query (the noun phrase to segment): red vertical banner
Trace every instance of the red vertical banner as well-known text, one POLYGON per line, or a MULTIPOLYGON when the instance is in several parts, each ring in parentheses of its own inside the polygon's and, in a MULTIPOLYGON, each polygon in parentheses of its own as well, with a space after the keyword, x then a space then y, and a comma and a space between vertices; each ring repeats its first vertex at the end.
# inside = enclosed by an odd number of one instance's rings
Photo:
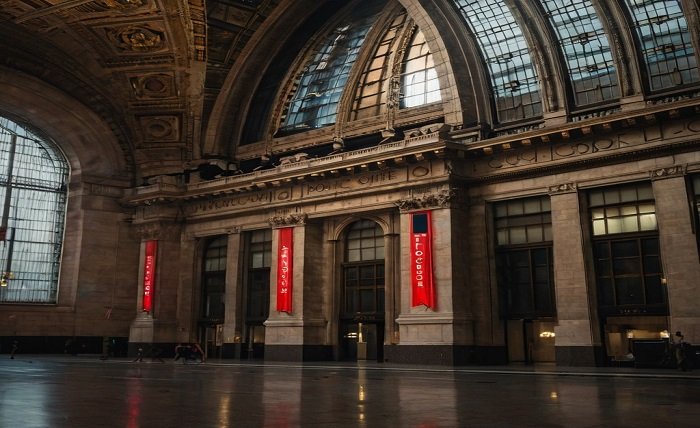
POLYGON ((412 307, 423 305, 435 309, 435 294, 433 281, 432 262, 432 242, 431 211, 411 213, 410 218, 411 225, 410 232, 410 254, 411 276, 412 302, 412 307))
POLYGON ((277 311, 290 313, 292 312, 293 260, 293 227, 279 229, 277 261, 277 311))
POLYGON ((146 312, 151 312, 153 308, 153 300, 155 281, 156 258, 157 250, 157 240, 151 240, 145 242, 144 270, 143 289, 142 310, 146 312))

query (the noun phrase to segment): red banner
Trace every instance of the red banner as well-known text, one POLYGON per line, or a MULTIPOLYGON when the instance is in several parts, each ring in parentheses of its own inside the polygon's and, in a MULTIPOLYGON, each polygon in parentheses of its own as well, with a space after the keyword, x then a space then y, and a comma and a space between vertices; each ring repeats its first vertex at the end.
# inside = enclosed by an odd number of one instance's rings
POLYGON ((432 272, 432 245, 431 214, 429 210, 425 212, 420 212, 412 213, 410 220, 411 224, 410 235, 410 254, 411 276, 412 302, 413 307, 423 305, 435 309, 435 296, 432 272))
POLYGON ((277 229, 279 234, 277 261, 277 311, 291 313, 292 311, 292 288, 293 284, 292 280, 293 276, 293 227, 277 229))
POLYGON ((153 240, 145 242, 145 256, 144 269, 143 292, 142 310, 147 312, 151 312, 153 308, 153 298, 155 282, 156 257, 157 251, 157 241, 153 240))

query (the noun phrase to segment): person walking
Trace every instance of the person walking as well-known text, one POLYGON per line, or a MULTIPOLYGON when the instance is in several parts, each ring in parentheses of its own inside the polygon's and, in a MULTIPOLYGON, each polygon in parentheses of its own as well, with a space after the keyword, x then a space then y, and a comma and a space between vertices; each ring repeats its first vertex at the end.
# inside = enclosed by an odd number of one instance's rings
POLYGON ((674 341, 676 362, 676 366, 678 370, 684 371, 688 371, 688 355, 687 351, 689 347, 688 343, 684 341, 684 336, 680 331, 676 331, 675 334, 677 341, 674 341))

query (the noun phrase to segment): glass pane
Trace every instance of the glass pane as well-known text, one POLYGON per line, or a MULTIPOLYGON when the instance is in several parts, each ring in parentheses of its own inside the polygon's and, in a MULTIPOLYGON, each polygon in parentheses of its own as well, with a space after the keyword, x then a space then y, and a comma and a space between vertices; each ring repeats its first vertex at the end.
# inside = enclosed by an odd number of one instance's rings
POLYGON ((641 271, 640 262, 639 258, 627 258, 623 259, 614 259, 613 264, 613 273, 615 276, 622 275, 639 275, 641 271))
POLYGON ((610 218, 607 222, 607 232, 611 234, 617 233, 621 233, 622 231, 622 222, 620 218, 610 218))
POLYGON ((597 236, 606 234, 605 221, 603 220, 596 220, 594 221, 593 222, 593 234, 597 236))
POLYGON ((639 220, 640 222, 640 228, 642 231, 657 230, 657 223, 655 214, 644 214, 646 215, 641 215, 639 220))
POLYGON ((645 276, 646 296, 646 304, 661 304, 666 302, 664 286, 661 282, 661 277, 662 276, 658 275, 645 276))
POLYGON ((611 282, 610 278, 598 278, 597 283, 598 283, 599 297, 601 304, 605 305, 612 306, 616 304, 615 300, 614 289, 611 282))
POLYGON ((360 250, 358 249, 356 250, 349 250, 348 253, 347 261, 352 262, 356 262, 361 260, 360 250))
POLYGON ((612 250, 613 257, 638 257, 639 255, 638 245, 636 240, 626 240, 622 241, 612 242, 611 246, 612 250))
POLYGON ((644 304, 644 296, 641 277, 625 277, 623 278, 615 278, 617 305, 627 305, 644 304))
POLYGON ((627 233, 632 232, 637 232, 639 229, 636 216, 632 217, 623 217, 622 220, 622 228, 623 232, 627 233))
POLYGON ((510 231, 510 243, 513 244, 520 244, 525 243, 527 242, 526 229, 523 227, 519 227, 515 228, 511 228, 510 231))
POLYGON ((374 290, 362 289, 360 292, 360 303, 361 301, 360 310, 362 312, 375 312, 375 301, 374 296, 375 298, 374 290))

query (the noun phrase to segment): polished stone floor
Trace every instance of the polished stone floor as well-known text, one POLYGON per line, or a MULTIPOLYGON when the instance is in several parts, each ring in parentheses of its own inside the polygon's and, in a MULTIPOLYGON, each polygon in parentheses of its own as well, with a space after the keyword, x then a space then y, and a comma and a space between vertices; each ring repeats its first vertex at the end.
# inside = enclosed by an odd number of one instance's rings
POLYGON ((147 428, 312 427, 413 427, 418 428, 465 427, 700 427, 700 373, 633 369, 580 369, 571 371, 554 367, 477 367, 455 368, 400 366, 368 363, 270 364, 209 361, 203 364, 120 360, 101 361, 94 356, 35 356, 19 355, 13 360, 4 354, 0 356, 0 427, 96 428, 101 427, 147 428))

